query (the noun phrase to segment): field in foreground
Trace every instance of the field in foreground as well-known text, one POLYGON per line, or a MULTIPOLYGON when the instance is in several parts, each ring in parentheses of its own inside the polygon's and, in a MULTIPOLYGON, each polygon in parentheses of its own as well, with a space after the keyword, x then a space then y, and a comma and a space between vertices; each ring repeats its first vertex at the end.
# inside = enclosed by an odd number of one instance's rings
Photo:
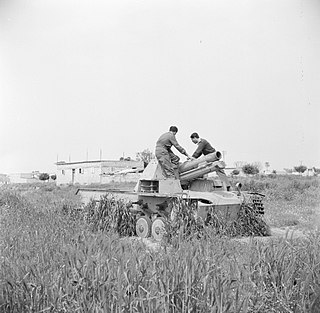
POLYGON ((294 240, 290 238, 274 238, 262 241, 252 238, 248 243, 212 234, 203 239, 191 238, 163 245, 156 250, 150 249, 138 239, 122 238, 111 232, 93 232, 81 214, 79 200, 75 197, 73 188, 62 189, 43 184, 38 189, 24 188, 13 190, 0 190, 0 312, 319 312, 320 272, 320 235, 316 222, 319 210, 319 183, 318 179, 276 177, 278 178, 249 179, 243 180, 244 188, 266 193, 266 219, 271 226, 282 227, 294 227, 307 231, 305 236, 294 240))

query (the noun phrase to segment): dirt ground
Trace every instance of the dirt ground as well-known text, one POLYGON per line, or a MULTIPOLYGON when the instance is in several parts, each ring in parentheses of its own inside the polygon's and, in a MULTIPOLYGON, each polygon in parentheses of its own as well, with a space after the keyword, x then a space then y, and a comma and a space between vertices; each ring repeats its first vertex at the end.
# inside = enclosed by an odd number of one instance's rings
MULTIPOLYGON (((235 240, 240 242, 243 243, 248 243, 252 240, 258 240, 263 242, 267 242, 271 240, 283 239, 287 238, 288 239, 294 239, 303 238, 307 236, 307 231, 303 231, 303 230, 292 227, 274 228, 276 227, 272 228, 271 229, 271 236, 265 237, 250 237, 234 238, 230 240, 235 240)), ((148 238, 130 237, 130 240, 139 240, 145 244, 146 248, 154 250, 158 250, 161 246, 161 243, 157 241, 150 237, 148 238)))

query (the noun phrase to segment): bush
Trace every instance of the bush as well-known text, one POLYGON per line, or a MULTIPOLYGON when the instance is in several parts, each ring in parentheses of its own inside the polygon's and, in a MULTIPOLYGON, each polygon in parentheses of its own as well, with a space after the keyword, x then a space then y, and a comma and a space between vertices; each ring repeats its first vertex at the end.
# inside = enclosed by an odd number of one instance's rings
POLYGON ((50 180, 49 179, 50 177, 48 173, 41 173, 39 176, 39 180, 44 181, 50 180))
POLYGON ((302 174, 303 173, 307 170, 307 167, 305 165, 302 165, 294 167, 294 170, 297 172, 302 174))
POLYGON ((245 164, 242 168, 243 173, 247 175, 255 175, 259 173, 259 169, 257 165, 253 164, 245 164))
POLYGON ((236 176, 240 174, 240 171, 236 169, 231 172, 231 176, 236 176))

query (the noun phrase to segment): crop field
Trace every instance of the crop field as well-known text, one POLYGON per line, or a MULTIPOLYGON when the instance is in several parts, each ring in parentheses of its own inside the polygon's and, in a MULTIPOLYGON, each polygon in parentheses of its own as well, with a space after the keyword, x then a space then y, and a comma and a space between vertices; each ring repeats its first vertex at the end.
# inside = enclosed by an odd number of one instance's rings
POLYGON ((132 236, 133 226, 117 232, 119 219, 131 222, 129 215, 118 215, 121 210, 126 211, 123 202, 105 198, 104 211, 94 212, 89 206, 84 208, 75 194, 75 187, 57 187, 51 184, 8 186, 0 188, 0 312, 220 312, 284 312, 320 312, 320 178, 281 176, 242 179, 243 189, 265 193, 265 222, 274 230, 295 230, 300 236, 283 235, 259 238, 251 237, 244 240, 239 236, 230 236, 209 227, 201 236, 195 231, 187 236, 173 236, 152 247, 141 240, 132 236))

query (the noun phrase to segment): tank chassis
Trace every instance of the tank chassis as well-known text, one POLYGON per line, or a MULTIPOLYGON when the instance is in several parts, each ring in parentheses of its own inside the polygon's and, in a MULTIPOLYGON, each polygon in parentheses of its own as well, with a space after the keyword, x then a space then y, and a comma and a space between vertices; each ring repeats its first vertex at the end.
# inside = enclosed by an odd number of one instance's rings
MULTIPOLYGON (((240 190, 236 191, 227 191, 226 187, 222 181, 212 177, 208 178, 207 174, 214 172, 225 167, 224 161, 220 161, 222 154, 218 151, 212 153, 194 160, 181 163, 176 171, 176 178, 170 179, 164 177, 159 163, 155 160, 151 160, 141 175, 133 191, 127 191, 99 189, 81 188, 76 192, 84 197, 91 198, 95 197, 97 201, 102 194, 111 193, 117 197, 128 201, 128 206, 133 214, 137 214, 136 225, 136 234, 140 237, 145 238, 152 235, 156 240, 162 238, 162 234, 166 219, 170 220, 172 218, 174 199, 179 199, 183 201, 189 201, 197 206, 196 215, 206 221, 211 213, 215 213, 221 218, 228 222, 236 220, 245 196, 240 190)), ((256 204, 261 207, 263 205, 259 197, 256 204)))
POLYGON ((219 169, 223 169, 225 165, 221 158, 221 154, 218 150, 217 152, 201 157, 195 160, 189 161, 182 163, 176 171, 176 179, 166 179, 163 175, 160 165, 156 160, 152 160, 145 169, 133 191, 138 195, 137 201, 131 201, 132 212, 136 212, 138 216, 136 224, 136 232, 139 237, 147 238, 151 235, 156 239, 162 238, 162 230, 164 227, 164 222, 166 218, 171 218, 172 206, 174 199, 188 200, 197 205, 197 216, 206 220, 209 213, 213 211, 227 221, 232 221, 237 219, 242 201, 236 193, 227 191, 225 185, 218 179, 214 179, 204 178, 204 176, 219 169))

